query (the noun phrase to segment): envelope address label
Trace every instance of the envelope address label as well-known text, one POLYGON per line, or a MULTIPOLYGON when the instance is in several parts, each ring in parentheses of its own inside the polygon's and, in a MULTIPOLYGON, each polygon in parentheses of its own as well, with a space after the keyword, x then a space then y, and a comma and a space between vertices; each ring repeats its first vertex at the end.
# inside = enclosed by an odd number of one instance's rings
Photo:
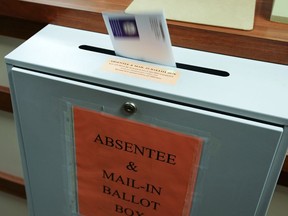
POLYGON ((116 73, 148 80, 174 85, 176 84, 180 76, 180 72, 172 69, 168 69, 155 66, 148 65, 139 63, 136 63, 132 61, 128 61, 116 59, 109 59, 101 68, 103 71, 116 73))

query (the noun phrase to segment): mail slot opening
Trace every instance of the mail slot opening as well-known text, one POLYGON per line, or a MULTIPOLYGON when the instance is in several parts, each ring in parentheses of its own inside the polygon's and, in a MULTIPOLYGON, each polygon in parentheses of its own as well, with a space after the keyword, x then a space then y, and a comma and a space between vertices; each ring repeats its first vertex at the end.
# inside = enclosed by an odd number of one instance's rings
MULTIPOLYGON (((192 65, 182 63, 178 63, 177 61, 176 66, 178 68, 188 70, 195 72, 199 72, 207 74, 219 76, 224 77, 228 77, 230 74, 228 72, 221 70, 214 69, 208 68, 192 65)), ((88 51, 96 52, 109 55, 114 55, 115 57, 115 51, 107 49, 97 47, 86 45, 80 45, 79 48, 80 49, 88 51)))

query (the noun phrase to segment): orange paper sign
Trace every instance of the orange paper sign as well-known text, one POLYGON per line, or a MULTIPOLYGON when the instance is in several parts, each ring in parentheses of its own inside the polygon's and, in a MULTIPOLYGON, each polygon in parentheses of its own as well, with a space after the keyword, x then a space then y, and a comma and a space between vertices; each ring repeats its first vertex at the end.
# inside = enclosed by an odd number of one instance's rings
POLYGON ((202 147, 202 140, 199 138, 132 121, 122 118, 77 107, 73 107, 76 156, 77 188, 79 212, 80 216, 152 216, 157 215, 161 216, 166 215, 176 216, 189 215, 202 147))

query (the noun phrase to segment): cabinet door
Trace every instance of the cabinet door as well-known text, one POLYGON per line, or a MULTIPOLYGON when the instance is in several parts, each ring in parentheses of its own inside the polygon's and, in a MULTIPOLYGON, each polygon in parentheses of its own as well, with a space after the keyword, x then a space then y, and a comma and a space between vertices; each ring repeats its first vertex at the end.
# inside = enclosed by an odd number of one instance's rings
POLYGON ((146 96, 142 96, 123 90, 89 84, 18 68, 12 68, 10 72, 10 78, 13 84, 11 87, 23 162, 26 185, 31 214, 44 216, 59 215, 73 215, 77 210, 77 191, 74 187, 77 182, 75 178, 75 173, 71 167, 71 157, 73 166, 73 152, 74 145, 72 108, 76 106, 90 110, 100 112, 150 126, 198 137, 204 139, 200 163, 193 198, 193 205, 190 215, 205 216, 217 215, 226 216, 243 216, 264 215, 277 178, 281 163, 277 162, 277 157, 282 157, 286 153, 279 150, 284 143, 281 139, 283 128, 242 118, 225 115, 215 112, 198 109, 173 102, 168 102, 164 99, 146 96), (137 107, 137 112, 131 115, 124 114, 122 106, 126 102, 133 102, 137 107))

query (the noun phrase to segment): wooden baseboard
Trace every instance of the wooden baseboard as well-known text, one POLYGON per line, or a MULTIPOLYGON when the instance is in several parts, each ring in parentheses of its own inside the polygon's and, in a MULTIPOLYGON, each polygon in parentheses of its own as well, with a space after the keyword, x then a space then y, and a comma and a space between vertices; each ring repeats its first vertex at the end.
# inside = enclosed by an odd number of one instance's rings
POLYGON ((1 35, 18 38, 23 39, 27 39, 34 35, 37 32, 43 28, 46 24, 25 20, 23 19, 10 17, 0 16, 0 27, 1 25, 0 31, 0 35, 1 35))
POLYGON ((285 161, 283 165, 282 171, 288 173, 288 155, 286 155, 286 157, 285 161))
POLYGON ((288 172, 286 172, 282 171, 279 177, 277 184, 280 185, 287 187, 288 187, 288 172))
POLYGON ((7 193, 20 197, 26 199, 26 195, 24 181, 22 178, 16 177, 12 175, 2 172, 0 172, 0 190, 7 193))
POLYGON ((0 110, 7 111, 7 112, 11 112, 11 113, 13 112, 11 100, 10 91, 8 87, 0 86, 0 110))
POLYGON ((284 186, 288 187, 288 155, 287 155, 283 165, 281 173, 278 180, 278 184, 284 186))

